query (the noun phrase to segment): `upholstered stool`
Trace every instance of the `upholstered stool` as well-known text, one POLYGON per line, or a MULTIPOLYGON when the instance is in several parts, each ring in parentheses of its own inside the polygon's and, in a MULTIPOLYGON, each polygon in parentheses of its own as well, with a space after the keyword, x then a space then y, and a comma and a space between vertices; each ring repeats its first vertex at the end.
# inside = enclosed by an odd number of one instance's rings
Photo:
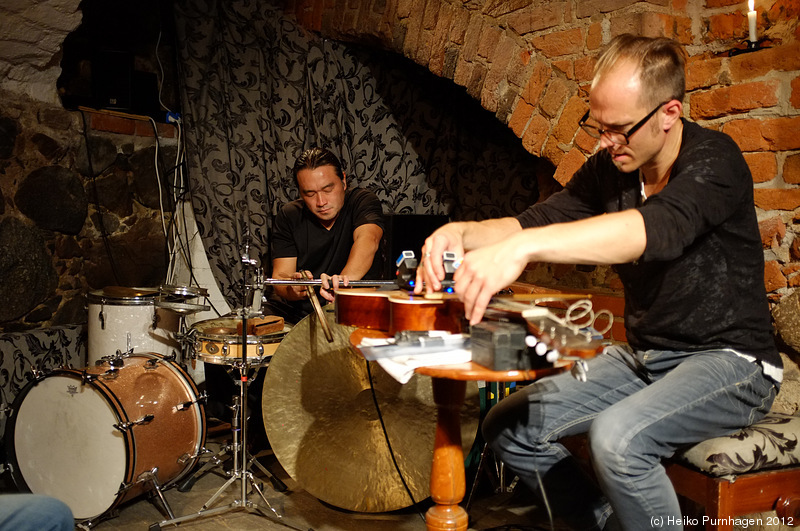
POLYGON ((762 420, 733 434, 704 441, 678 453, 666 465, 667 472, 679 495, 704 507, 705 517, 684 517, 686 527, 722 531, 731 530, 735 525, 752 528, 757 525, 778 529, 777 525, 795 526, 800 524, 800 417, 771 412, 762 420), (777 515, 769 517, 745 516, 774 510, 777 515))

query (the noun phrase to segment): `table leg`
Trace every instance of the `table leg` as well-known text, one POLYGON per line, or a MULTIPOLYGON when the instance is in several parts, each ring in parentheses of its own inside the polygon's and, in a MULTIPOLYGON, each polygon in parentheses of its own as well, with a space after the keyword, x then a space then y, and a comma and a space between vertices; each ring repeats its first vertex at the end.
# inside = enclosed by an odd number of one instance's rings
POLYGON ((459 505, 465 495, 465 480, 464 459, 461 441, 460 414, 465 398, 466 382, 444 378, 432 378, 433 396, 437 409, 437 422, 431 476, 431 497, 436 504, 426 512, 426 524, 428 531, 466 531, 468 526, 468 516, 466 510, 459 505))

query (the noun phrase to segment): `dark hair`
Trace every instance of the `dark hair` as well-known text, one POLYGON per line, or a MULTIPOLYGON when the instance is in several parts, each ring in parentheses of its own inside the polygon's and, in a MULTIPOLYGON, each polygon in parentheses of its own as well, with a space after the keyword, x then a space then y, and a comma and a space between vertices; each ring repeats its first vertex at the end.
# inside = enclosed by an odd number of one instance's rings
POLYGON ((671 39, 661 37, 657 38, 640 37, 629 34, 623 34, 614 38, 599 58, 595 66, 593 86, 597 80, 610 70, 621 60, 629 60, 638 66, 641 83, 641 94, 643 99, 651 100, 641 102, 652 106, 660 102, 675 99, 682 102, 685 95, 685 51, 679 43, 671 39))
POLYGON ((297 159, 293 168, 293 173, 296 180, 299 170, 308 169, 312 170, 322 166, 332 166, 340 179, 344 179, 344 175, 340 161, 332 152, 324 148, 316 147, 312 147, 303 152, 297 159))

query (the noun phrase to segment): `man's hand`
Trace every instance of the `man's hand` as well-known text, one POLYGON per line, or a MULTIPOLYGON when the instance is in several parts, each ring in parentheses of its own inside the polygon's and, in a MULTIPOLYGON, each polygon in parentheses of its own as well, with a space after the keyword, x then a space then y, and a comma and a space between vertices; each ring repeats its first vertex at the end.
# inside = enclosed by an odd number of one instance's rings
POLYGON ((455 253, 457 259, 464 254, 462 231, 457 223, 450 223, 438 229, 426 239, 422 251, 423 255, 418 263, 414 293, 421 294, 424 286, 428 294, 441 289, 441 281, 445 276, 445 271, 443 263, 443 255, 446 250, 455 253))
POLYGON ((341 285, 344 286, 349 286, 349 278, 345 275, 335 275, 331 276, 324 273, 321 276, 321 284, 320 293, 324 299, 330 302, 334 302, 334 295, 333 291, 341 285))
POLYGON ((464 304, 465 316, 469 321, 471 325, 480 322, 491 299, 495 294, 517 280, 527 264, 527 260, 514 251, 519 247, 515 242, 516 238, 512 237, 498 243, 475 250, 467 253, 453 276, 455 292, 464 304))

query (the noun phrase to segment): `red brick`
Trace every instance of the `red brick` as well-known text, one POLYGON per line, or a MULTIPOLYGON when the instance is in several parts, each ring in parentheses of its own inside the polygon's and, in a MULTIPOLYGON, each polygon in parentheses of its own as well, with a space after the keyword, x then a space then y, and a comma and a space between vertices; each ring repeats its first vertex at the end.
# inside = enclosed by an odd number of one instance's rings
POLYGON ((553 2, 538 6, 528 8, 509 15, 506 20, 510 28, 514 30, 517 34, 522 35, 555 27, 563 23, 565 10, 567 9, 567 3, 563 2, 553 2))
POLYGON ((542 157, 551 162, 556 167, 560 164, 565 155, 565 152, 560 142, 555 137, 551 135, 546 140, 542 150, 542 157))
POLYGON ((791 259, 796 261, 800 259, 800 238, 795 237, 790 246, 790 255, 791 259))
POLYGON ((454 8, 448 4, 441 4, 441 12, 434 30, 431 45, 431 57, 428 65, 429 71, 441 77, 444 67, 445 51, 448 44, 449 35, 454 13, 454 8))
POLYGON ((540 109, 548 116, 552 118, 557 116, 559 111, 569 96, 570 88, 566 81, 559 78, 554 78, 548 85, 544 94, 539 103, 540 109))
POLYGON ((458 61, 455 70, 453 81, 458 85, 466 87, 472 75, 473 63, 466 60, 463 55, 459 55, 458 61))
POLYGON ((468 11, 461 9, 456 9, 450 31, 450 40, 455 44, 463 45, 465 40, 466 32, 471 20, 468 11))
POLYGON ((730 59, 729 68, 731 79, 734 83, 764 76, 771 71, 793 71, 800 70, 800 43, 794 42, 781 46, 776 46, 751 53, 740 54, 730 59))
POLYGON ((712 8, 723 7, 741 4, 741 0, 705 0, 705 8, 712 8))
POLYGON ((785 189, 763 188, 758 188, 754 190, 754 198, 756 206, 765 210, 776 210, 793 211, 800 207, 800 188, 785 189))
POLYGON ((790 102, 793 107, 800 109, 800 76, 794 78, 791 82, 791 91, 790 102))
POLYGON ((582 56, 574 60, 575 78, 576 82, 583 84, 591 82, 594 74, 594 67, 597 59, 596 56, 582 56))
POLYGON ((777 151, 783 151, 796 150, 800 149, 800 116, 784 117, 763 120, 761 129, 764 137, 769 142, 770 150, 777 151))
POLYGON ((492 54, 498 43, 502 34, 502 30, 495 26, 485 26, 478 40, 476 52, 478 56, 488 59, 492 54))
POLYGON ((511 116, 508 126, 514 132, 517 137, 522 138, 523 134, 535 108, 520 98, 511 116))
POLYGON ((787 156, 783 166, 783 181, 788 184, 800 184, 800 154, 795 154, 793 155, 787 156))
POLYGON ((523 147, 530 153, 537 156, 541 156, 542 148, 550 129, 550 121, 540 114, 535 114, 530 120, 527 128, 522 138, 523 147))
POLYGON ((787 277, 796 273, 800 271, 800 263, 794 263, 785 265, 781 269, 782 273, 787 276, 787 277))
POLYGON ((800 149, 800 116, 793 117, 783 117, 768 119, 750 119, 734 120, 723 125, 722 131, 731 136, 737 143, 742 151, 787 151, 800 149))
POLYGON ((599 140, 587 134, 586 132, 579 128, 575 137, 574 144, 586 153, 590 154, 594 153, 599 141, 599 140))
POLYGON ((532 45, 544 55, 550 58, 579 53, 583 50, 584 44, 582 29, 577 28, 555 32, 539 37, 532 38, 532 45))
POLYGON ((560 184, 564 185, 571 179, 574 174, 581 166, 587 160, 585 156, 579 149, 576 148, 569 151, 562 159, 558 165, 555 172, 554 177, 560 184))
POLYGON ((489 57, 490 65, 489 73, 487 76, 486 84, 490 90, 494 91, 499 83, 505 76, 512 59, 517 56, 521 48, 516 44, 515 40, 502 34, 499 42, 489 57))
POLYGON ((463 49, 461 55, 466 60, 473 61, 477 56, 478 44, 484 29, 484 23, 482 17, 478 16, 472 16, 470 19, 465 36, 463 49))
POLYGON ((672 38, 685 45, 691 44, 693 39, 691 28, 691 19, 687 17, 676 16, 659 13, 647 12, 642 14, 642 28, 641 35, 651 37, 665 37, 672 38))
POLYGON ((776 261, 767 261, 765 264, 765 269, 764 278, 766 290, 768 292, 776 291, 787 286, 787 280, 781 271, 780 264, 776 261))
POLYGON ((702 92, 696 92, 690 95, 691 107, 691 119, 696 120, 709 119, 727 115, 743 113, 755 109, 775 106, 778 102, 778 92, 780 85, 780 80, 741 84, 702 92))
POLYGON ((723 62, 722 58, 703 55, 701 56, 694 56, 687 61, 687 73, 686 77, 687 91, 693 91, 702 88, 706 88, 720 83, 720 75, 723 62))
POLYGON ((599 22, 594 22, 587 28, 586 45, 588 50, 599 50, 602 46, 602 24, 599 22))
POLYGON ((763 152, 759 153, 745 153, 744 157, 750 169, 754 183, 758 183, 767 182, 775 178, 777 174, 777 165, 776 154, 769 152, 763 152))
POLYGON ((673 12, 685 13, 687 9, 688 0, 673 0, 671 7, 673 12))
POLYGON ((574 79, 574 61, 571 59, 552 61, 552 66, 556 69, 560 71, 565 75, 567 79, 574 79))
POLYGON ((130 119, 103 113, 91 113, 91 128, 97 131, 102 131, 121 134, 134 135, 136 128, 136 122, 130 119))
POLYGON ((781 243, 786 234, 786 227, 780 216, 775 216, 762 221, 758 224, 762 242, 764 249, 769 249, 780 246, 781 243))
POLYGON ((530 77, 531 51, 523 48, 518 48, 519 51, 516 57, 510 62, 507 74, 508 82, 520 88, 524 87, 529 77, 530 77))
POLYGON ((537 61, 533 68, 531 75, 521 95, 526 102, 532 105, 536 105, 541 95, 544 88, 551 76, 551 70, 547 63, 541 61, 537 61))
POLYGON ((577 19, 594 16, 598 13, 607 13, 619 10, 630 5, 637 3, 637 0, 585 0, 577 2, 576 9, 577 7, 576 15, 577 19))
POLYGON ((573 96, 567 102, 560 116, 557 124, 553 130, 553 135, 555 139, 562 143, 567 144, 571 143, 575 135, 576 130, 578 130, 578 122, 586 110, 586 103, 579 97, 573 96))
POLYGON ((718 41, 730 41, 736 39, 744 39, 747 37, 748 25, 746 14, 742 11, 736 11, 729 13, 724 13, 712 15, 708 17, 707 30, 704 35, 704 42, 711 43, 718 41))

